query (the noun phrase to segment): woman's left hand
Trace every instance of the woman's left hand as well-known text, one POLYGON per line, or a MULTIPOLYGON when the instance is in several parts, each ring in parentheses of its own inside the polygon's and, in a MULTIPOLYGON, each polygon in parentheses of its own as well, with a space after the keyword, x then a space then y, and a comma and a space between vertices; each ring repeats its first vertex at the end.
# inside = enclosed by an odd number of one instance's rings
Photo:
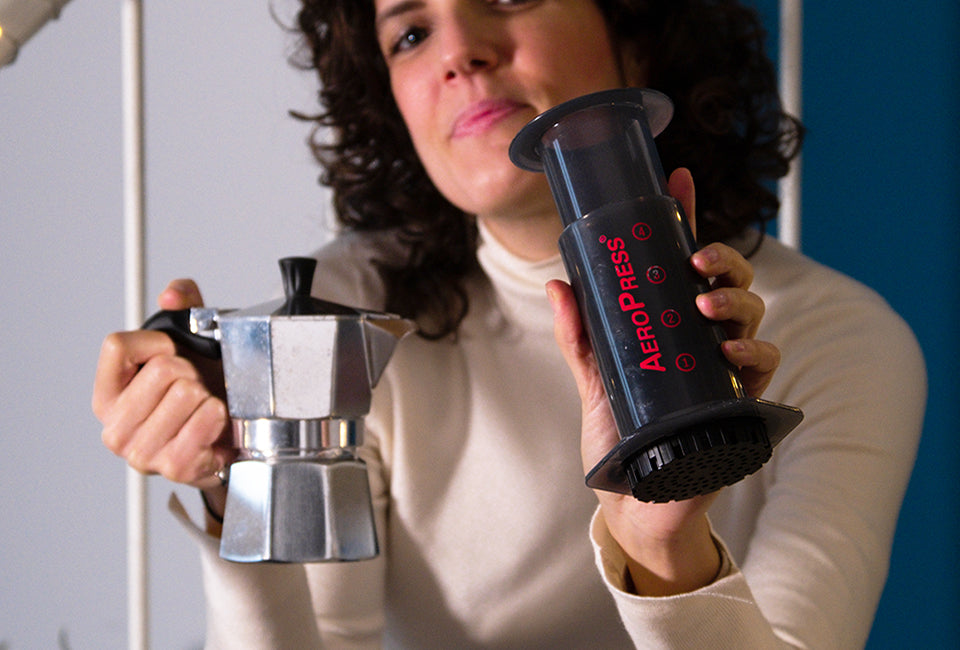
MULTIPOLYGON (((711 537, 706 514, 717 493, 678 502, 651 504, 617 493, 597 491, 604 519, 611 533, 627 555, 629 572, 636 592, 643 595, 662 596, 686 592, 708 585, 717 575, 720 564, 719 553, 711 537)), ((764 312, 763 300, 748 290, 753 278, 752 267, 743 256, 728 246, 716 242, 692 255, 691 263, 700 275, 712 280, 711 290, 697 298, 698 309, 708 318, 720 322, 729 338, 722 345, 722 352, 730 362, 740 368, 742 381, 748 394, 758 397, 768 385, 779 363, 779 351, 774 345, 754 339, 764 312)), ((572 290, 566 283, 554 279, 546 288, 555 312, 555 336, 575 379, 582 405, 582 455, 586 473, 620 440, 589 341, 583 326, 572 290)), ((695 215, 693 180, 687 170, 681 169, 672 173, 668 186, 670 192, 682 205, 687 215, 695 215)))

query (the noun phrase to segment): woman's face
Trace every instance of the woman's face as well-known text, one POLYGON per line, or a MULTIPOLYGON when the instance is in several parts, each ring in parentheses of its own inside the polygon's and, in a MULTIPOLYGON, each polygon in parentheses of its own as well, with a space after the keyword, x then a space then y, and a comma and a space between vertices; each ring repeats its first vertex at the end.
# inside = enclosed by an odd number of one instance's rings
POLYGON ((539 113, 559 103, 590 92, 624 86, 623 76, 602 14, 592 0, 375 0, 378 42, 389 69, 392 90, 419 156, 435 185, 453 203, 469 213, 491 218, 556 213, 543 175, 521 171, 508 160, 508 146, 520 128, 539 113))

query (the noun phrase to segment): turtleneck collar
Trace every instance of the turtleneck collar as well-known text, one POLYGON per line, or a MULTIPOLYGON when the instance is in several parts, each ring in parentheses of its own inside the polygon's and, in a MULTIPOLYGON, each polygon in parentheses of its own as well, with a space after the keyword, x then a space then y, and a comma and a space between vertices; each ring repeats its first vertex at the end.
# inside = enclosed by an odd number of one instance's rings
POLYGON ((568 279, 559 253, 542 261, 532 261, 523 259, 508 250, 479 222, 480 242, 477 254, 480 265, 490 281, 499 307, 508 321, 536 327, 552 330, 553 316, 545 290, 546 283, 552 279, 568 279))

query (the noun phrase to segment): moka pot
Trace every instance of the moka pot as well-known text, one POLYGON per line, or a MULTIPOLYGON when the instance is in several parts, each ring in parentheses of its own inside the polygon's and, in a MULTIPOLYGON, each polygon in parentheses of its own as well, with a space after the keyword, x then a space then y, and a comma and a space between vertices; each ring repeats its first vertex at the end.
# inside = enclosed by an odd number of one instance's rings
POLYGON ((370 409, 371 393, 399 341, 415 328, 412 322, 393 315, 356 309, 310 297, 316 259, 287 258, 280 261, 286 298, 243 310, 204 308, 161 312, 151 317, 143 327, 165 331, 191 350, 212 358, 221 358, 237 459, 229 468, 229 482, 220 549, 222 558, 240 562, 301 562, 365 560, 379 554, 366 465, 356 452, 363 443, 363 419, 370 409))
POLYGON ((541 114, 520 131, 510 146, 510 158, 521 169, 545 172, 564 227, 558 244, 597 361, 621 440, 586 476, 590 487, 635 495, 637 499, 654 502, 688 499, 730 485, 759 469, 770 457, 774 446, 803 419, 800 409, 746 396, 739 373, 721 354, 722 329, 698 313, 695 296, 710 290, 709 284, 696 274, 689 261, 697 246, 680 204, 666 192, 666 181, 653 140, 672 118, 672 102, 658 91, 631 88, 600 92, 570 100, 541 114))

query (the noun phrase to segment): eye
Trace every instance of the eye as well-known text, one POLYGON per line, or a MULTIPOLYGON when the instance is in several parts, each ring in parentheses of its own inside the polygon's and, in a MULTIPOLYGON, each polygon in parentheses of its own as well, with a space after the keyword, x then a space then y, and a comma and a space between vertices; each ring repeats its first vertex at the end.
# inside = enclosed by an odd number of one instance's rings
POLYGON ((405 29, 393 42, 389 50, 391 55, 393 55, 410 50, 416 47, 428 37, 428 29, 421 27, 412 26, 405 29))

